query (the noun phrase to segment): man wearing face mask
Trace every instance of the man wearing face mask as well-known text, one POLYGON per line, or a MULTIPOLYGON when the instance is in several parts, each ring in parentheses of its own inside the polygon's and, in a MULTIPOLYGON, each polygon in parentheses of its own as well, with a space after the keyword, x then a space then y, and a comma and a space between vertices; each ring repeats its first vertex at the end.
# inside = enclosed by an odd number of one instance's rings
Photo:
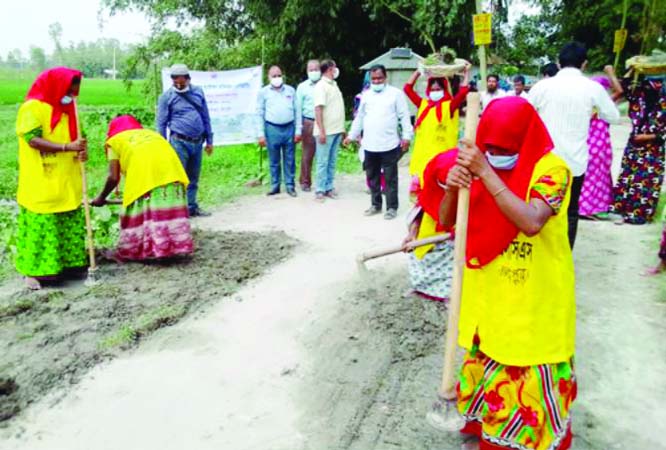
POLYGON ((300 180, 301 189, 305 192, 310 192, 312 182, 311 178, 312 164, 314 158, 316 145, 313 133, 314 123, 314 88, 316 84, 321 78, 320 64, 318 60, 309 60, 306 66, 307 79, 299 84, 296 91, 296 96, 297 108, 300 112, 302 119, 302 131, 301 135, 302 143, 302 156, 300 174, 300 180))
POLYGON ((277 66, 272 66, 268 71, 269 84, 261 89, 258 96, 257 107, 259 146, 267 146, 270 164, 271 188, 267 195, 272 196, 280 193, 281 175, 283 166, 286 189, 289 196, 296 197, 295 184, 295 142, 300 142, 302 123, 301 113, 296 104, 296 93, 293 87, 285 84, 281 69, 277 66))
POLYGON ((316 151, 317 178, 316 183, 316 200, 322 202, 327 198, 333 199, 338 198, 334 188, 334 179, 338 148, 345 135, 344 124, 345 120, 344 101, 340 90, 335 81, 338 77, 340 72, 333 60, 324 60, 321 64, 322 79, 316 85, 314 91, 315 121, 314 134, 317 138, 316 151))
POLYGON ((344 145, 349 145, 351 141, 359 139, 362 133, 361 147, 365 153, 365 167, 371 191, 371 207, 364 212, 367 217, 382 212, 382 200, 380 176, 383 169, 386 181, 386 196, 387 208, 384 218, 390 220, 397 216, 398 202, 398 162, 403 152, 407 151, 413 135, 413 130, 405 97, 402 91, 387 84, 386 70, 383 65, 375 65, 369 69, 371 80, 370 89, 363 93, 357 115, 354 119, 349 136, 344 140, 344 145))
POLYGON ((161 95, 158 102, 157 121, 158 132, 167 139, 167 127, 169 131, 169 142, 177 152, 190 181, 187 191, 189 213, 191 217, 211 215, 199 208, 197 201, 198 182, 201 170, 202 156, 202 148, 205 141, 205 150, 208 155, 212 155, 213 147, 213 136, 208 108, 203 90, 199 87, 191 84, 188 67, 183 64, 174 64, 170 69, 173 86, 161 95))

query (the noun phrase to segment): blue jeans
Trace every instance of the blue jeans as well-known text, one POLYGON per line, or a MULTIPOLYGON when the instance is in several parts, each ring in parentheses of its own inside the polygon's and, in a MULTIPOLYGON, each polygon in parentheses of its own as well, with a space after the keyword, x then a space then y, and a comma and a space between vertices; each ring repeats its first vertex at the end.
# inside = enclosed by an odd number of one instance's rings
POLYGON ((321 144, 317 138, 315 158, 317 179, 316 180, 316 193, 326 193, 334 189, 334 180, 337 157, 338 150, 342 137, 342 133, 327 135, 326 144, 321 144))
POLYGON ((281 182, 281 177, 282 173, 281 162, 283 167, 285 183, 287 189, 292 191, 295 187, 295 145, 294 141, 295 127, 293 123, 286 126, 279 126, 266 123, 264 129, 269 159, 271 182, 271 189, 279 189, 281 182))
POLYGON ((203 142, 197 143, 184 141, 170 136, 170 143, 178 155, 189 179, 189 184, 187 188, 187 195, 188 209, 190 214, 194 213, 198 208, 197 199, 198 183, 201 170, 203 147, 203 142))

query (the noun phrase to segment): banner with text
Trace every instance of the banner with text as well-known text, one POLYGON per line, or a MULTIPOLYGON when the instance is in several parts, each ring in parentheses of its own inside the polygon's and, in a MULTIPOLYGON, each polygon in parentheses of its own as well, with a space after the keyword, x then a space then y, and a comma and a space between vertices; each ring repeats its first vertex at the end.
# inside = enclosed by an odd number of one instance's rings
MULTIPOLYGON (((201 87, 205 94, 210 114, 215 145, 226 145, 256 142, 256 104, 258 93, 262 86, 262 66, 216 72, 190 71, 191 80, 192 84, 201 87)), ((169 69, 163 69, 162 74, 163 92, 172 86, 169 69)))

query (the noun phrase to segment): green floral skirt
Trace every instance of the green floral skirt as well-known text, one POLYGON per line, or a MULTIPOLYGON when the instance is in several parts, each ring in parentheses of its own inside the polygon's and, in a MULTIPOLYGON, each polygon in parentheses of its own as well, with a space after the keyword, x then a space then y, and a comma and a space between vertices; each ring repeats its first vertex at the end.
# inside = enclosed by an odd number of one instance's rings
POLYGON ((85 216, 82 208, 72 211, 61 213, 39 214, 20 207, 18 218, 16 270, 23 275, 38 278, 49 278, 57 276, 66 269, 87 267, 88 263, 86 247, 86 239, 85 216))

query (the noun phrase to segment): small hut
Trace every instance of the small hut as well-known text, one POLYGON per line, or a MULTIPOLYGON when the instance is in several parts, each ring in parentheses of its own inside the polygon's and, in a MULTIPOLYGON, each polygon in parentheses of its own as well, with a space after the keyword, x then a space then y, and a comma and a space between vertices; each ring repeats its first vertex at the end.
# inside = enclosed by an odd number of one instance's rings
MULTIPOLYGON (((392 86, 401 89, 415 70, 417 69, 419 64, 424 58, 412 51, 410 48, 393 48, 381 55, 360 67, 360 70, 366 71, 375 65, 380 64, 386 67, 388 83, 392 86)), ((422 76, 416 87, 417 92, 423 94, 425 86, 422 76)), ((416 108, 408 101, 411 114, 415 116, 416 108)))

